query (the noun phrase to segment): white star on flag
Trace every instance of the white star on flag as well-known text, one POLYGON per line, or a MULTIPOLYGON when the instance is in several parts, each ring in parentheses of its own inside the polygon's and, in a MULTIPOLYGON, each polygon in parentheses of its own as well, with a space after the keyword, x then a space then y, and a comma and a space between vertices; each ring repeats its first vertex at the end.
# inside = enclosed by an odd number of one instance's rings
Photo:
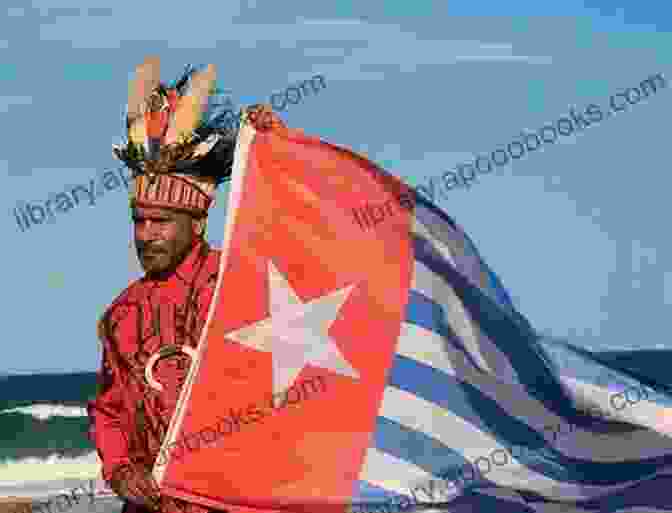
POLYGON ((273 372, 273 396, 287 390, 305 366, 309 363, 348 377, 359 378, 359 374, 342 355, 334 341, 327 333, 354 286, 350 285, 326 295, 304 303, 296 294, 286 279, 269 259, 268 266, 269 288, 269 317, 227 334, 226 337, 253 349, 272 352, 273 372))

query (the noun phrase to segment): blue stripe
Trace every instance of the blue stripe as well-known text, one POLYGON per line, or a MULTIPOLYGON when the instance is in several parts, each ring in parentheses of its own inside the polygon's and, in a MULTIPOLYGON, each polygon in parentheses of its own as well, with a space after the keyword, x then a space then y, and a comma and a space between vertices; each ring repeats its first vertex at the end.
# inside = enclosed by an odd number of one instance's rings
POLYGON ((500 302, 507 307, 514 308, 513 303, 507 291, 503 286, 498 276, 484 263, 485 270, 489 277, 491 286, 500 302))
POLYGON ((465 357, 470 361, 475 368, 479 368, 479 365, 469 351, 467 351, 461 340, 446 322, 447 317, 444 308, 433 300, 427 297, 423 294, 414 290, 409 290, 409 297, 406 308, 405 321, 433 332, 443 337, 445 341, 463 353, 465 357))
POLYGON ((458 228, 454 220, 438 207, 426 199, 426 198, 414 191, 415 201, 415 208, 414 212, 417 219, 425 225, 430 225, 436 223, 430 218, 430 213, 438 217, 450 226, 453 230, 457 230, 458 228))
POLYGON ((498 276, 491 269, 480 254, 476 246, 465 231, 459 230, 460 235, 462 236, 472 252, 479 260, 483 269, 488 276, 491 287, 500 303, 508 308, 515 308, 508 293, 498 276))
POLYGON ((672 499, 670 493, 672 486, 672 476, 657 476, 652 479, 631 486, 622 491, 616 492, 587 501, 581 501, 577 504, 587 509, 599 508, 603 511, 614 511, 618 509, 629 507, 642 506, 661 508, 667 508, 670 512, 672 509, 672 499))
MULTIPOLYGON (((620 491, 610 493, 588 500, 572 501, 572 505, 591 510, 598 510, 605 513, 610 513, 624 508, 645 507, 658 508, 664 511, 672 511, 672 500, 669 495, 672 488, 672 476, 664 475, 654 477, 640 483, 634 484, 620 491)), ((550 501, 537 493, 526 491, 518 491, 524 500, 532 504, 542 504, 550 501)))
POLYGON ((669 371, 669 363, 672 359, 672 349, 634 350, 624 350, 591 351, 589 356, 607 367, 619 370, 625 374, 634 378, 656 390, 672 394, 672 375, 669 371))
POLYGON ((376 448, 401 460, 409 462, 421 468, 436 477, 441 477, 442 473, 451 468, 467 465, 468 461, 459 453, 435 439, 421 432, 409 429, 393 420, 383 417, 378 417, 376 428, 373 435, 373 442, 376 448))
MULTIPOLYGON (((628 369, 623 369, 615 365, 598 353, 589 351, 560 339, 549 337, 542 337, 540 342, 548 354, 562 366, 562 373, 582 380, 589 383, 601 386, 601 377, 608 376, 617 387, 619 392, 626 387, 643 388, 641 382, 652 388, 651 395, 658 391, 657 397, 651 397, 647 391, 648 400, 662 407, 672 407, 672 398, 661 395, 670 391, 670 386, 661 383, 628 369)), ((663 358, 671 356, 672 351, 661 352, 656 357, 663 358)), ((666 359, 662 362, 670 361, 666 359)))
POLYGON ((530 513, 538 513, 540 512, 527 505, 523 501, 517 502, 503 498, 490 495, 482 494, 474 490, 452 501, 451 501, 446 509, 446 513, 530 513))
MULTIPOLYGON (((663 464, 672 462, 672 455, 620 463, 602 463, 567 457, 555 449, 535 430, 522 421, 511 416, 495 401, 486 396, 475 387, 439 370, 406 357, 397 355, 387 384, 420 397, 460 417, 478 429, 488 434, 508 450, 519 461, 535 471, 558 481, 599 485, 615 484, 650 476, 663 464), (510 445, 520 448, 515 450, 510 445)), ((482 454, 487 459, 489 454, 482 454)))
POLYGON ((363 480, 359 480, 354 483, 354 490, 352 496, 352 503, 375 504, 389 503, 394 500, 397 500, 403 497, 410 497, 410 496, 397 493, 372 484, 363 480))
POLYGON ((433 332, 445 337, 449 336, 452 330, 445 322, 444 308, 431 299, 416 291, 411 289, 409 292, 409 297, 406 310, 405 320, 433 332))
POLYGON ((405 497, 411 501, 411 505, 423 507, 449 512, 460 512, 464 513, 481 512, 488 513, 492 512, 501 513, 538 513, 524 503, 522 497, 517 501, 480 493, 476 490, 467 492, 462 496, 447 502, 425 502, 424 497, 394 495, 368 483, 361 481, 356 485, 364 492, 361 499, 354 499, 353 513, 404 513, 417 510, 399 506, 401 497, 405 497))

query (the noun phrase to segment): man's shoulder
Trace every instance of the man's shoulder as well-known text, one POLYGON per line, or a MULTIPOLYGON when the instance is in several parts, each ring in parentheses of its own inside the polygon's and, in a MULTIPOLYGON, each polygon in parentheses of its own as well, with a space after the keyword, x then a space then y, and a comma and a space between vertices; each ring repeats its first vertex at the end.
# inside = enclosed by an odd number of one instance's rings
POLYGON ((130 283, 122 292, 117 295, 105 310, 99 321, 99 329, 101 323, 107 320, 114 322, 127 315, 131 306, 139 302, 143 288, 142 283, 143 278, 138 278, 130 283))
POLYGON ((209 250, 202 265, 201 269, 198 273, 196 280, 196 289, 203 290, 214 287, 216 284, 220 266, 222 252, 220 248, 209 247, 209 250))

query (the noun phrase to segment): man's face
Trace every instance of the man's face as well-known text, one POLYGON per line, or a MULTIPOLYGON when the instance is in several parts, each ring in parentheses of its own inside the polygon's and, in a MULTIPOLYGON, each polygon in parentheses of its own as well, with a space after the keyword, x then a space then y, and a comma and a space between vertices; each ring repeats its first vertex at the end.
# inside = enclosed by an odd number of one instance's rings
POLYGON ((144 270, 151 275, 169 274, 176 268, 187 255, 199 233, 199 223, 189 214, 156 207, 134 207, 132 215, 134 226, 135 244, 139 260, 144 270))

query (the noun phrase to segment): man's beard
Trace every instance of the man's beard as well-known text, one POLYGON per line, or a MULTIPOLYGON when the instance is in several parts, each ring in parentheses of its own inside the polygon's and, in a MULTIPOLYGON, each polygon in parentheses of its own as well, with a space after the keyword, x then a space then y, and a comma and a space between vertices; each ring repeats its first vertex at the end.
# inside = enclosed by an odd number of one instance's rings
POLYGON ((172 274, 179 265, 187 256, 197 241, 194 240, 183 249, 178 252, 176 248, 169 248, 162 244, 147 245, 142 248, 139 253, 139 260, 144 271, 151 276, 160 276, 172 274))

